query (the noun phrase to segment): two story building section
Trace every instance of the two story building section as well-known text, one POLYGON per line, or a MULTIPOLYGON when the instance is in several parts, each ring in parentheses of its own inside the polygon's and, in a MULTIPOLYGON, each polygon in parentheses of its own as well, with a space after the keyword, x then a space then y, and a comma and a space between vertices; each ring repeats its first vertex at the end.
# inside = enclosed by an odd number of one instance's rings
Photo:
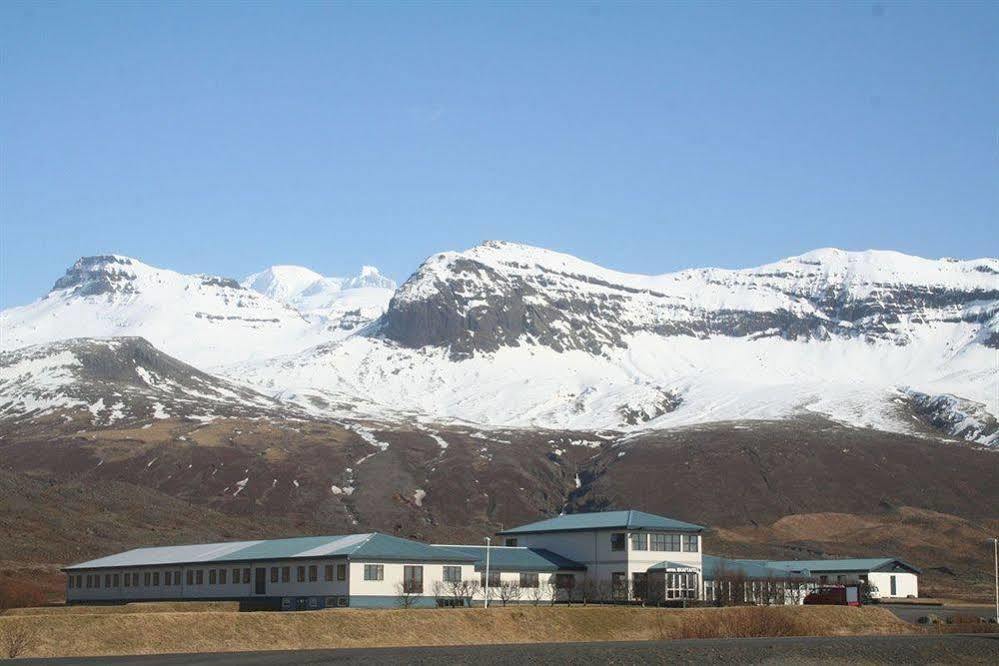
POLYGON ((649 594, 650 572, 657 585, 661 582, 665 588, 661 592, 664 599, 700 598, 702 564, 701 541, 702 526, 635 510, 624 510, 562 515, 499 532, 506 546, 546 549, 583 565, 589 582, 601 587, 606 587, 614 598, 622 599, 649 594))

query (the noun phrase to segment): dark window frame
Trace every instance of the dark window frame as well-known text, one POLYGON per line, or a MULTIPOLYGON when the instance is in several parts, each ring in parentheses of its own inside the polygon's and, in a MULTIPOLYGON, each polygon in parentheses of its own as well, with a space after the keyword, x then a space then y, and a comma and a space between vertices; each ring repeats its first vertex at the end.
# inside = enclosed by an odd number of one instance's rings
POLYGON ((423 565, 404 565, 403 570, 403 589, 404 593, 422 594, 424 589, 423 582, 423 565))

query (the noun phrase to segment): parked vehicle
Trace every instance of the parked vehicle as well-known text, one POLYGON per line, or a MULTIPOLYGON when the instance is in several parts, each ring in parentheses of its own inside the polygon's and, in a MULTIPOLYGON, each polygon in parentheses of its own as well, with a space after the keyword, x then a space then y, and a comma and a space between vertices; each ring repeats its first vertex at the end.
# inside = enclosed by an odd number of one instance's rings
POLYGON ((837 605, 862 606, 859 586, 855 585, 836 585, 834 586, 822 586, 813 591, 806 596, 803 603, 809 605, 837 605))

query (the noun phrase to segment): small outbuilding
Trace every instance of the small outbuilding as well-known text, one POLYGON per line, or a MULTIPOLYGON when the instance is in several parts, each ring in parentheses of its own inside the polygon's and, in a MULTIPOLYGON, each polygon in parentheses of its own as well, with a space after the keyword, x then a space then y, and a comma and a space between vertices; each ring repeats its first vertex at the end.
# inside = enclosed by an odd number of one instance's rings
POLYGON ((756 561, 764 566, 814 578, 819 584, 852 584, 867 583, 870 587, 871 597, 876 599, 897 598, 915 598, 919 596, 918 576, 922 573, 918 568, 900 559, 890 557, 886 558, 855 558, 812 560, 756 561))

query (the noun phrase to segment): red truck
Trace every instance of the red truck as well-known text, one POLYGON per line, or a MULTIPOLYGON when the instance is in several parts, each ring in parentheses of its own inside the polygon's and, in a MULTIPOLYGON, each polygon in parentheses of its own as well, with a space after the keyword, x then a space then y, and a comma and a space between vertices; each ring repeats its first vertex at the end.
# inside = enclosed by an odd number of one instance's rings
POLYGON ((809 605, 838 605, 861 606, 860 590, 859 586, 851 585, 840 585, 830 586, 826 585, 818 588, 807 595, 802 603, 809 605))

